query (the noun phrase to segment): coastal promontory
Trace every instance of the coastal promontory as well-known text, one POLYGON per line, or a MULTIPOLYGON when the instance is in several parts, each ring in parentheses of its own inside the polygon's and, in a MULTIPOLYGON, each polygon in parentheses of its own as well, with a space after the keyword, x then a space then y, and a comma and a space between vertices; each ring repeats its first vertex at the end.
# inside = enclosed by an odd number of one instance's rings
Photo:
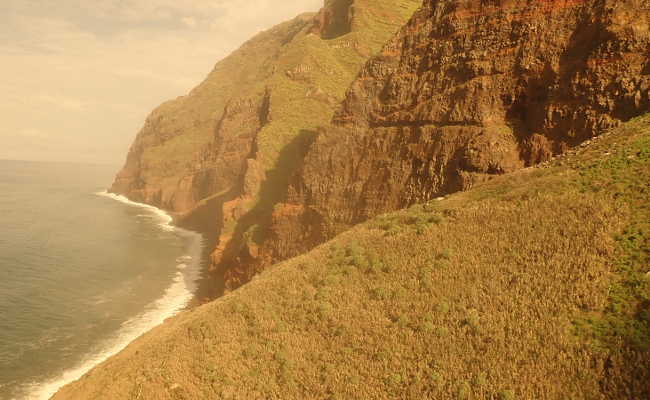
POLYGON ((327 0, 320 12, 302 15, 256 36, 215 66, 204 82, 187 95, 163 104, 149 116, 111 190, 174 213, 178 224, 204 233, 209 243, 208 272, 214 284, 226 287, 219 297, 170 319, 77 381, 63 388, 53 399, 396 399, 650 399, 650 76, 650 0, 327 0))

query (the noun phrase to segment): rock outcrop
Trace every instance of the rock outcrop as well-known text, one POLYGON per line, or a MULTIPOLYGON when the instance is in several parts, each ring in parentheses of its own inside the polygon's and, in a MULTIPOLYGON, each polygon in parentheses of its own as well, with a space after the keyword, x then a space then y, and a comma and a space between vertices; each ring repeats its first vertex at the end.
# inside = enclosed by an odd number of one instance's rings
POLYGON ((317 127, 329 123, 349 86, 367 59, 374 54, 405 24, 420 4, 419 0, 328 0, 320 13, 303 15, 260 34, 218 64, 202 83, 188 95, 164 104, 151 114, 132 146, 125 166, 116 178, 111 190, 137 201, 154 205, 177 214, 179 224, 205 232, 212 240, 211 269, 219 275, 228 274, 229 287, 235 287, 251 278, 256 265, 266 265, 273 260, 258 250, 267 237, 275 203, 283 200, 289 180, 299 165, 313 139, 317 127))
POLYGON ((354 18, 354 0, 339 1, 327 0, 324 7, 320 10, 314 21, 312 32, 317 34, 324 39, 330 39, 352 32, 352 25, 354 18))
POLYGON ((271 239, 263 249, 279 260, 299 254, 350 227, 375 215, 468 188, 495 175, 507 173, 543 161, 650 109, 650 0, 494 0, 427 0, 406 26, 362 69, 330 125, 321 129, 298 174, 294 177, 285 203, 275 208, 271 239))

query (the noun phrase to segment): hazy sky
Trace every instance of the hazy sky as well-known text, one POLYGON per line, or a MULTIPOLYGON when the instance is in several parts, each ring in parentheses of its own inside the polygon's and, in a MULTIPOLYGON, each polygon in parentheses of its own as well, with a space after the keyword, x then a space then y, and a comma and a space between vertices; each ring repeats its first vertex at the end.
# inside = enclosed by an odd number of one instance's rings
POLYGON ((150 111, 163 101, 185 94, 202 80, 218 61, 256 33, 306 11, 315 11, 323 4, 322 0, 0 0, 0 159, 91 162, 121 164, 131 142, 150 111))

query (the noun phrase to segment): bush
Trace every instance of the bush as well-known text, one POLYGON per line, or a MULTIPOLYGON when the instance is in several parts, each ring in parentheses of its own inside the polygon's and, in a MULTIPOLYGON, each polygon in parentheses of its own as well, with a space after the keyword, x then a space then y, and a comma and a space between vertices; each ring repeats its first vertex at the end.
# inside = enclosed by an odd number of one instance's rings
POLYGON ((471 390, 470 385, 466 382, 464 382, 459 385, 457 393, 457 398, 460 400, 466 400, 470 398, 471 390))
POLYGON ((433 316, 430 314, 426 314, 420 324, 419 329, 422 332, 426 333, 430 333, 434 331, 435 327, 433 316))
POLYGON ((378 288, 373 288, 370 293, 371 294, 371 298, 375 300, 385 300, 389 298, 390 298, 390 291, 384 287, 376 287, 378 288))
POLYGON ((403 381, 403 377, 399 374, 392 374, 387 377, 386 382, 388 386, 394 388, 401 385, 403 381))
POLYGON ((444 382, 444 378, 443 377, 439 372, 433 371, 430 375, 430 380, 432 384, 434 387, 438 387, 442 386, 444 382))
POLYGON ((449 249, 444 249, 438 256, 438 260, 450 260, 452 253, 449 249))
POLYGON ((487 378, 485 373, 478 373, 473 377, 472 382, 472 386, 473 386, 477 388, 483 387, 487 385, 487 378))
POLYGON ((443 327, 437 327, 435 331, 437 337, 441 337, 439 338, 445 337, 449 335, 449 331, 447 328, 443 327))
POLYGON ((395 322, 399 327, 403 328, 407 328, 410 324, 410 319, 407 315, 401 314, 403 315, 400 315, 395 318, 395 322))
POLYGON ((467 311, 466 316, 464 320, 464 324, 469 327, 471 333, 475 334, 480 332, 480 317, 477 311, 475 310, 471 310, 467 311))
POLYGON ((438 304, 436 308, 436 311, 442 314, 445 314, 449 312, 450 311, 450 307, 448 303, 444 302, 442 302, 438 304))
POLYGON ((435 325, 431 322, 424 321, 426 322, 422 322, 420 326, 420 331, 427 333, 433 332, 434 328, 435 330, 435 325))

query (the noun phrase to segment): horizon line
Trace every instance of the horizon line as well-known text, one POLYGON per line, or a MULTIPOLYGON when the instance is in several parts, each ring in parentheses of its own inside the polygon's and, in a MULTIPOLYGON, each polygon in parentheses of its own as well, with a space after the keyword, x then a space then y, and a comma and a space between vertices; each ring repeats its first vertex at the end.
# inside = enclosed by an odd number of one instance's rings
POLYGON ((90 165, 103 166, 120 167, 120 164, 116 163, 104 162, 77 161, 48 160, 38 160, 16 159, 4 158, 0 157, 0 162, 13 162, 34 163, 67 164, 75 164, 90 165))

